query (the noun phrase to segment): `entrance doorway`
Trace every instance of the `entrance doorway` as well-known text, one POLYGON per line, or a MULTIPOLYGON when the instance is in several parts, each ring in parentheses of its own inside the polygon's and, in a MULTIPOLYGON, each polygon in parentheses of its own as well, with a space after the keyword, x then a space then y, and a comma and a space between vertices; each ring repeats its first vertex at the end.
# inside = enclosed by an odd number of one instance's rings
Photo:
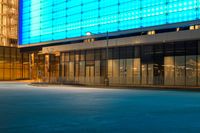
POLYGON ((93 84, 95 80, 94 79, 94 74, 95 76, 94 72, 95 74, 94 67, 95 66, 86 66, 86 83, 89 84, 93 84))
POLYGON ((86 66, 86 77, 94 77, 94 66, 86 66))

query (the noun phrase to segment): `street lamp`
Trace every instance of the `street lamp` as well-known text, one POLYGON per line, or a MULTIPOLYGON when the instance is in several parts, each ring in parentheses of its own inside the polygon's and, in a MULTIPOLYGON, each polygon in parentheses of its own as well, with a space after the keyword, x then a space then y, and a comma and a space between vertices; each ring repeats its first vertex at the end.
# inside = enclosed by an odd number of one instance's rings
POLYGON ((106 35, 106 62, 107 60, 106 65, 106 71, 105 84, 107 86, 109 86, 109 82, 108 71, 108 67, 109 53, 109 47, 108 49, 109 45, 109 33, 107 30, 106 35))

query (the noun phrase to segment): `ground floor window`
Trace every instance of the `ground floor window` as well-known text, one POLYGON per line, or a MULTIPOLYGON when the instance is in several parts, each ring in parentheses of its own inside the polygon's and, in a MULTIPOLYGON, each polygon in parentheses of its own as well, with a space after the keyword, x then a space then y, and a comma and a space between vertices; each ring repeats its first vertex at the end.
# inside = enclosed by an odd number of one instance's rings
POLYGON ((174 63, 174 57, 172 56, 167 56, 169 57, 165 57, 164 60, 164 85, 174 85, 175 77, 174 78, 175 74, 175 70, 174 67, 175 69, 174 65, 175 61, 174 63))
POLYGON ((30 77, 30 71, 29 58, 29 54, 27 53, 20 53, 19 49, 14 47, 9 47, 1 46, 0 49, 0 80, 16 80, 29 79, 30 77))
MULTIPOLYGON (((109 83, 119 85, 117 84, 126 85, 145 85, 174 86, 200 86, 200 51, 197 50, 200 48, 200 41, 192 41, 190 42, 178 42, 158 44, 130 46, 109 48, 109 55, 107 60, 106 49, 80 50, 82 51, 68 51, 61 53, 60 62, 54 63, 50 62, 50 66, 55 66, 52 68, 60 68, 55 71, 60 71, 58 77, 64 81, 74 81, 79 83, 100 84, 104 84, 107 77, 109 78, 109 83)), ((13 72, 6 70, 8 74, 13 72)), ((2 66, 3 66, 0 61, 0 70, 2 66)))
POLYGON ((166 44, 157 44, 139 46, 135 46, 112 48, 109 49, 109 59, 105 61, 104 53, 105 55, 105 49, 98 49, 97 52, 93 49, 93 53, 86 51, 80 51, 81 55, 80 57, 88 57, 85 59, 75 59, 80 62, 75 65, 73 61, 66 64, 64 68, 66 69, 65 79, 73 80, 74 78, 83 79, 94 78, 93 82, 98 80, 100 84, 106 76, 108 76, 111 84, 141 85, 149 85, 184 86, 195 86, 200 85, 200 62, 200 58, 198 54, 191 52, 197 50, 199 46, 199 41, 193 41, 189 43, 187 42, 182 42, 166 44), (187 45, 192 45, 189 51, 189 54, 187 54, 187 45), (93 54, 98 52, 98 58, 93 54), (75 73, 79 72, 79 74, 75 73))

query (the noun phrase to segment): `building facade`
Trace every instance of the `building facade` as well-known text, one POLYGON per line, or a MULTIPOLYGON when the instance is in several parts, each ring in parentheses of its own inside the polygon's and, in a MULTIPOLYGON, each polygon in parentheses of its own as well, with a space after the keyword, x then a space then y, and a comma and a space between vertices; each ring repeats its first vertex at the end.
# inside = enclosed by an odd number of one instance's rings
POLYGON ((58 1, 52 0, 20 0, 20 26, 19 43, 22 52, 30 55, 30 70, 31 78, 52 82, 58 82, 101 85, 103 84, 116 85, 141 86, 151 86, 155 85, 160 86, 200 86, 200 19, 200 2, 197 0, 134 0, 136 1, 128 0, 73 0, 69 1, 63 0, 58 1))
POLYGON ((29 61, 28 54, 21 54, 17 44, 18 40, 18 0, 0 0, 0 80, 11 80, 28 79, 29 77, 29 61))

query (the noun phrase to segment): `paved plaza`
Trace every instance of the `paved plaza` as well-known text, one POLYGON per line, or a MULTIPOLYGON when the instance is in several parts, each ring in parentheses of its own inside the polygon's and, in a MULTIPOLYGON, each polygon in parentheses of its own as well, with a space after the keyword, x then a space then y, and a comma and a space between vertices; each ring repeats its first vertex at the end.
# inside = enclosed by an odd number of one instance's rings
POLYGON ((134 90, 126 89, 104 89, 80 87, 64 86, 43 86, 37 87, 28 85, 27 83, 1 82, 0 85, 0 133, 146 133, 144 132, 153 133, 200 133, 200 92, 174 91, 142 90, 132 89, 134 90))

